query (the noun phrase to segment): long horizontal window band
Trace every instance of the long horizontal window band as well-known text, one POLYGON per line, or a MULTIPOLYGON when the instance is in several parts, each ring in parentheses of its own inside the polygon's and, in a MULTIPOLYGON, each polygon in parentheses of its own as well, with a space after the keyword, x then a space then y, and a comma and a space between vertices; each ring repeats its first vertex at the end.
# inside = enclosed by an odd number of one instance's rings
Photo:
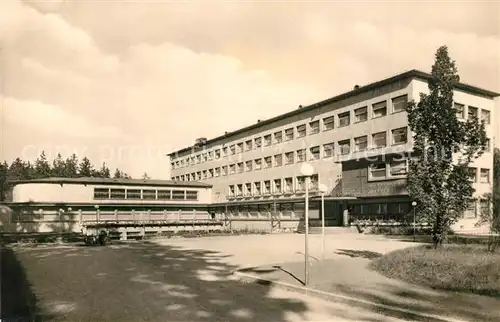
POLYGON ((199 195, 197 190, 171 189, 139 189, 135 188, 131 189, 125 188, 94 188, 94 200, 198 200, 199 195))
POLYGON ((182 210, 184 211, 193 210, 193 209, 202 211, 206 210, 209 204, 146 204, 143 203, 139 204, 68 204, 27 203, 17 203, 8 205, 13 211, 22 210, 35 213, 41 210, 49 212, 59 211, 61 209, 62 212, 66 213, 70 212, 75 213, 81 210, 81 211, 86 212, 99 210, 100 211, 112 211, 116 210, 120 211, 124 210, 129 211, 133 210, 140 211, 145 211, 149 210, 153 211, 161 211, 165 210, 170 211, 182 210), (100 207, 98 208, 94 207, 97 205, 100 207))

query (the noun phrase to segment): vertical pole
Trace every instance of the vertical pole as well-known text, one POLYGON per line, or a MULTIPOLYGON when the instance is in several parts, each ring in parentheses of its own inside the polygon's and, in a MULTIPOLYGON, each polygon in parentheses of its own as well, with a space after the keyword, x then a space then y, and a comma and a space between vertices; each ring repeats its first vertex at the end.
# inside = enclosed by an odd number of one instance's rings
POLYGON ((413 206, 413 240, 415 243, 416 239, 416 219, 415 208, 417 207, 413 206))
POLYGON ((304 284, 307 288, 308 285, 309 279, 309 251, 308 247, 309 219, 309 193, 308 189, 309 181, 309 177, 306 177, 305 180, 305 249, 304 253, 305 257, 305 275, 304 284))
POLYGON ((324 259, 325 255, 325 217, 324 198, 324 192, 322 192, 321 195, 321 207, 322 225, 322 259, 324 259))

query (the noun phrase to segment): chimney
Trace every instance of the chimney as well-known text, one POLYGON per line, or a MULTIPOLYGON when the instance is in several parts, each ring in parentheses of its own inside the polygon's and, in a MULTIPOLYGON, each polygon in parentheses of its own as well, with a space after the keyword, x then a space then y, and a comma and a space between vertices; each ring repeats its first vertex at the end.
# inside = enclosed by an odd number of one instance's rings
POLYGON ((360 86, 359 85, 355 85, 354 87, 354 91, 355 90, 359 89, 360 86))
POLYGON ((257 123, 260 123, 262 121, 259 119, 258 118, 257 123))

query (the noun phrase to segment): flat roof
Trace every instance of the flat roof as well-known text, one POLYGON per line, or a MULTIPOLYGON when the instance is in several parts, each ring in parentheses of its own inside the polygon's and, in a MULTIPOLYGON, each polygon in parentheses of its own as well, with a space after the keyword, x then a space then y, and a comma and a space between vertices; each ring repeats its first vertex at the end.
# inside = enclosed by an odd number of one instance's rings
MULTIPOLYGON (((233 131, 206 141, 205 144, 207 145, 245 132, 254 129, 267 125, 285 118, 295 116, 332 103, 338 101, 366 92, 370 91, 376 88, 384 86, 395 82, 410 78, 415 79, 420 79, 426 81, 431 80, 433 75, 414 69, 385 79, 362 86, 358 88, 319 102, 285 113, 269 119, 264 120, 246 127, 233 131)), ((463 83, 456 83, 455 88, 463 91, 492 98, 500 96, 500 94, 492 91, 487 90, 474 86, 463 83)), ((167 154, 167 156, 171 156, 175 154, 189 151, 193 146, 189 146, 187 147, 167 154)))
POLYGON ((156 180, 152 179, 148 180, 142 179, 109 178, 89 177, 70 178, 56 177, 49 177, 47 178, 21 180, 17 180, 9 181, 13 184, 34 183, 75 184, 84 184, 107 185, 118 185, 141 186, 160 186, 165 187, 169 186, 174 187, 188 187, 207 188, 211 188, 213 185, 199 182, 186 182, 167 180, 156 180))

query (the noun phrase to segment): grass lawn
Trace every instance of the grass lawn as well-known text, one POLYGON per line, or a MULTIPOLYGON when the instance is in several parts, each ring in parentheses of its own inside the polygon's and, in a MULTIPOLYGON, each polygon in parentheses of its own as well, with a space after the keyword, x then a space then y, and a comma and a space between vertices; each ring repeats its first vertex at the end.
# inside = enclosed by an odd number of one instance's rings
POLYGON ((409 283, 422 285, 443 290, 474 293, 489 296, 500 297, 500 252, 490 253, 484 245, 443 245, 441 249, 436 250, 429 244, 400 250, 389 253, 373 261, 370 267, 386 276, 402 280, 409 283))

